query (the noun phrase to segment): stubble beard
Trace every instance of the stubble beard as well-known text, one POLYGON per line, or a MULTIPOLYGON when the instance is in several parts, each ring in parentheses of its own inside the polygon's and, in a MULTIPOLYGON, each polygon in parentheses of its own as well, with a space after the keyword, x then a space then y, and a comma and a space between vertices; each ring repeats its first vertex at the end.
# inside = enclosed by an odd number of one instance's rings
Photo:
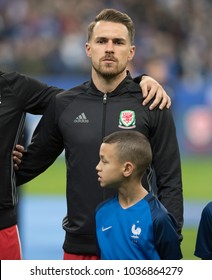
POLYGON ((94 65, 92 65, 97 74, 103 78, 103 79, 107 80, 111 80, 115 78, 125 71, 126 66, 119 67, 121 68, 116 67, 115 69, 109 65, 107 66, 101 66, 99 63, 98 67, 94 65))

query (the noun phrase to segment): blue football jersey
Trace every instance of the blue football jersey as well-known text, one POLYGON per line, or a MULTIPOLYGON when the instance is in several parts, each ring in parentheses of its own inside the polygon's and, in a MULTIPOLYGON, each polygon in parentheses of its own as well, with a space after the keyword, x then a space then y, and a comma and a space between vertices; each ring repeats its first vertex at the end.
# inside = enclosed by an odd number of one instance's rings
POLYGON ((196 243, 195 250, 194 254, 198 257, 202 259, 208 260, 212 260, 212 202, 211 200, 204 208, 202 212, 200 221, 198 229, 196 243))
POLYGON ((150 193, 146 197, 127 209, 123 209, 119 203, 117 196, 104 202, 97 207, 96 216, 96 230, 98 242, 101 254, 101 259, 108 260, 149 260, 172 259, 178 259, 182 258, 179 237, 176 231, 176 221, 167 211, 157 198, 150 193))

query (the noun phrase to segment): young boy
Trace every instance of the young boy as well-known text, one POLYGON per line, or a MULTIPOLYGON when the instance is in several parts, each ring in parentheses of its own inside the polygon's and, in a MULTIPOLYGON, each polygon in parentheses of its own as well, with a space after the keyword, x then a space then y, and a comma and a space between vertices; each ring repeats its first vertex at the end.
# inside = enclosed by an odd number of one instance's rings
POLYGON ((108 260, 112 260, 117 259, 122 260, 127 259, 142 260, 156 260, 181 259, 182 255, 180 245, 179 237, 176 231, 176 222, 174 218, 165 208, 153 194, 147 192, 141 183, 142 176, 152 159, 152 153, 149 142, 144 135, 136 131, 128 131, 126 130, 113 133, 103 139, 100 149, 100 160, 96 168, 98 175, 98 180, 102 188, 115 188, 118 193, 114 198, 107 200, 98 206, 96 212, 96 227, 98 243, 100 250, 101 259, 108 260))
POLYGON ((212 260, 212 201, 210 201, 203 209, 201 216, 200 222, 198 228, 197 236, 194 255, 202 259, 207 260, 212 260))

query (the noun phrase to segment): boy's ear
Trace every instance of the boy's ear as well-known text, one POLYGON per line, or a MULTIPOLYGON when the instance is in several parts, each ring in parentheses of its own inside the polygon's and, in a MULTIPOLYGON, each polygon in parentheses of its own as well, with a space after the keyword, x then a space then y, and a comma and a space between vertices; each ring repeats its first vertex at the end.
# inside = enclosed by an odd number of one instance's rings
POLYGON ((123 175, 126 177, 130 176, 132 173, 134 169, 134 165, 130 162, 125 162, 124 164, 123 171, 123 175))

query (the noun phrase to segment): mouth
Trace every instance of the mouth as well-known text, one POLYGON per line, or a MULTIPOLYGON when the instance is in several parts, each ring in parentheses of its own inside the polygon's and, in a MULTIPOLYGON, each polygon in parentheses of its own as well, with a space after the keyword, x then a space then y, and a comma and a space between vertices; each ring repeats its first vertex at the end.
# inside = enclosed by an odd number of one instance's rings
POLYGON ((103 58, 102 61, 109 63, 114 62, 116 62, 116 59, 110 56, 107 56, 103 58))
POLYGON ((97 175, 98 177, 98 181, 101 182, 101 177, 98 173, 97 175))

